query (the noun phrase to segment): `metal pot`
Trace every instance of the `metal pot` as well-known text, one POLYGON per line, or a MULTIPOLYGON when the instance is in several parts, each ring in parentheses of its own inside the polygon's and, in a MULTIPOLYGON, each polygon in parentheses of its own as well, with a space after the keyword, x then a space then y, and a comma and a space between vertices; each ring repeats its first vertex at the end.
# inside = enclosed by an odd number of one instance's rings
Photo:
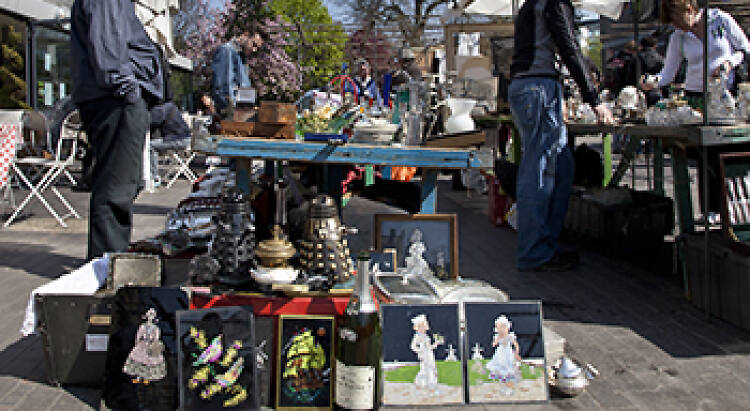
POLYGON ((575 396, 583 392, 589 383, 588 379, 582 369, 567 357, 563 357, 559 368, 556 373, 554 387, 561 393, 568 396, 575 396))

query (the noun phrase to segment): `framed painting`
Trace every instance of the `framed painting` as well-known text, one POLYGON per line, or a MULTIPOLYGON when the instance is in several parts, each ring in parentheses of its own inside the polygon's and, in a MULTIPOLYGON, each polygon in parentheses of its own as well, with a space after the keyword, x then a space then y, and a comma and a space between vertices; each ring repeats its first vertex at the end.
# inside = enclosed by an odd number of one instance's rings
POLYGON ((382 305, 383 349, 383 404, 404 406, 429 405, 453 405, 465 403, 461 342, 459 329, 458 304, 414 304, 410 305, 388 304, 382 305))
POLYGON ((380 251, 376 251, 370 252, 370 270, 374 269, 376 264, 380 272, 396 272, 397 266, 397 257, 396 250, 392 248, 387 248, 380 251))
POLYGON ((539 402, 548 401, 548 393, 542 332, 542 321, 541 304, 538 300, 529 302, 485 303, 465 303, 466 333, 466 344, 464 353, 467 360, 468 398, 470 403, 506 403, 539 402))
POLYGON ((276 409, 329 410, 332 406, 332 369, 331 362, 333 350, 334 316, 298 315, 280 315, 278 326, 278 342, 276 377, 276 409))
POLYGON ((398 267, 405 267, 409 266, 417 268, 424 266, 430 270, 432 274, 441 279, 452 279, 458 277, 458 233, 457 216, 453 214, 375 214, 374 244, 377 250, 392 248, 396 250, 398 267))
POLYGON ((194 310, 178 311, 177 316, 179 383, 180 410, 190 411, 223 409, 246 410, 258 409, 257 378, 255 337, 254 333, 255 327, 251 306, 234 306, 194 310))

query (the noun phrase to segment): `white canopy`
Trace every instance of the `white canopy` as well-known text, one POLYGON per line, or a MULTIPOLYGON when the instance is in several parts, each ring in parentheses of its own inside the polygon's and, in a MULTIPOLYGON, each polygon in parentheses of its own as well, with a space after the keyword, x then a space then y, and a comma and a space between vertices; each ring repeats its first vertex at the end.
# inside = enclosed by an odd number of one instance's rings
MULTIPOLYGON (((470 0, 460 4, 458 9, 463 9, 463 12, 469 14, 477 14, 499 16, 512 16, 513 6, 512 0, 470 0)), ((573 0, 574 7, 615 19, 619 18, 623 7, 623 3, 628 2, 628 0, 573 0)), ((447 12, 455 16, 456 10, 452 9, 447 12)), ((518 9, 524 2, 524 0, 518 0, 518 9)))

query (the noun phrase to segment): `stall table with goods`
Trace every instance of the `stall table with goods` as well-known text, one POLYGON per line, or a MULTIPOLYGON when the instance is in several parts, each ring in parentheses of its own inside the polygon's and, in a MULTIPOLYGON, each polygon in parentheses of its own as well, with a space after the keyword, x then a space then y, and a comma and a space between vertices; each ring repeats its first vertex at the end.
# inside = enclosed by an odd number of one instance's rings
MULTIPOLYGON (((285 183, 273 186, 280 209, 270 238, 257 238, 250 198, 233 184, 230 172, 216 172, 225 183, 215 198, 199 197, 181 204, 168 219, 164 233, 152 241, 133 243, 134 252, 107 255, 34 291, 23 332, 41 331, 48 373, 55 383, 103 386, 103 399, 109 408, 145 409, 255 409, 259 407, 329 409, 335 406, 368 410, 383 405, 405 406, 546 401, 553 371, 558 377, 551 384, 574 395, 588 383, 581 368, 567 362, 558 372, 550 368, 562 353, 562 340, 550 355, 550 333, 542 327, 541 304, 537 301, 509 301, 507 294, 482 281, 462 278, 458 274, 458 222, 455 214, 377 214, 373 218, 372 250, 352 257, 346 237, 355 231, 340 222, 333 198, 320 194, 310 202, 303 235, 292 239, 285 223, 285 183), (177 251, 192 256, 187 266, 169 264, 177 251)), ((416 149, 390 150, 397 160, 381 160, 382 150, 350 146, 340 156, 398 165, 403 159, 428 166, 473 164, 468 152, 416 149)))
MULTIPOLYGON (((222 157, 273 160, 286 160, 300 162, 326 164, 349 164, 422 167, 421 213, 434 213, 436 209, 436 196, 438 169, 490 168, 492 164, 483 164, 479 155, 470 150, 441 149, 412 146, 404 147, 380 146, 357 144, 347 144, 341 145, 294 141, 261 139, 257 138, 223 138, 216 136, 218 143, 216 153, 222 157)), ((238 186, 246 188, 248 172, 240 172, 238 176, 238 186)))

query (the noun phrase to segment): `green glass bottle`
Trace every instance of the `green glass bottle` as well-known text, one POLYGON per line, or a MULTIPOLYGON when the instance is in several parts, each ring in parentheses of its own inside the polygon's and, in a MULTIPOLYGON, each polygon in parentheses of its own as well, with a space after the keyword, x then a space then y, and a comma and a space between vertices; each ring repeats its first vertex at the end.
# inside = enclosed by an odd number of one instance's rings
POLYGON ((378 308, 370 291, 369 253, 363 252, 358 257, 358 270, 355 288, 344 313, 343 319, 339 324, 336 342, 334 400, 334 409, 353 410, 379 409, 382 393, 382 371, 381 364, 382 342, 382 332, 378 308))

